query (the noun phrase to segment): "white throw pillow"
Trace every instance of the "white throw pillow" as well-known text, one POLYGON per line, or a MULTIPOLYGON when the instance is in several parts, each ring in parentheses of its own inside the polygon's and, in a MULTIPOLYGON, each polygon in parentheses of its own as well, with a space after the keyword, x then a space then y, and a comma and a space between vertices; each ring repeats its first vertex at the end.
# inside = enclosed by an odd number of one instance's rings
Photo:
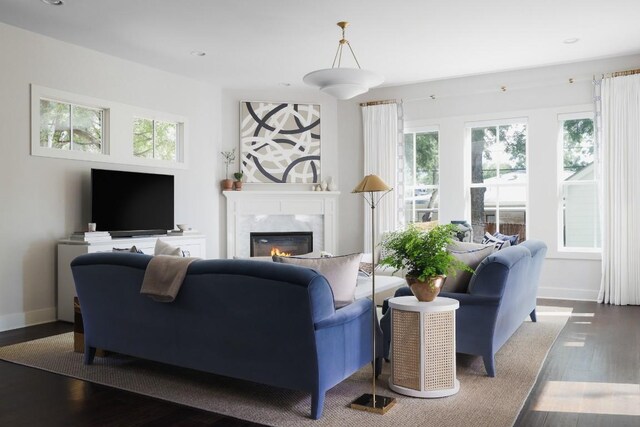
POLYGON ((169 244, 157 238, 154 250, 154 255, 161 255, 180 256, 184 256, 180 248, 169 244))
POLYGON ((491 235, 490 233, 486 232, 484 237, 482 241, 483 245, 489 243, 494 244, 496 250, 500 250, 510 246, 511 245, 509 240, 501 240, 491 235))
POLYGON ((314 269, 325 277, 332 289, 334 296, 334 306, 338 308, 348 305, 354 301, 359 267, 362 253, 333 257, 315 258, 283 257, 273 256, 274 261, 283 263, 297 265, 314 269))

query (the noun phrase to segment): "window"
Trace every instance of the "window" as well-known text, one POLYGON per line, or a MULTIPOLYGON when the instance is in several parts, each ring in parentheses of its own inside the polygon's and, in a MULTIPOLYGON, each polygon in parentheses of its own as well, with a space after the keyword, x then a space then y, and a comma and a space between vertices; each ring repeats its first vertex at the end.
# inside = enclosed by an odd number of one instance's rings
POLYGON ((421 130, 423 131, 409 132, 405 133, 404 150, 405 163, 403 172, 405 185, 404 192, 405 223, 438 221, 439 179, 439 161, 438 154, 439 136, 437 130, 421 130))
POLYGON ((177 161, 177 156, 179 139, 178 136, 180 123, 155 120, 140 118, 134 118, 133 141, 133 152, 136 157, 162 160, 177 161))
POLYGON ((471 218, 475 242, 480 242, 486 232, 492 233, 497 232, 508 235, 518 234, 521 240, 526 240, 527 183, 528 184, 526 151, 527 137, 526 120, 520 119, 506 122, 483 124, 469 126, 471 142, 471 182, 470 186, 471 218))
POLYGON ((80 151, 90 153, 103 153, 103 126, 105 113, 104 109, 91 107, 49 99, 41 98, 39 102, 39 124, 39 144, 42 148, 63 150, 80 151))
POLYGON ((31 155, 76 160, 175 168, 186 168, 186 118, 172 114, 149 110, 129 105, 31 84, 31 155), (132 135, 132 121, 135 136, 127 139, 127 135, 132 135), (153 119, 142 119, 149 116, 153 119))
POLYGON ((565 115, 559 116, 560 130, 560 141, 562 148, 561 199, 560 208, 562 225, 561 248, 593 249, 600 248, 600 238, 598 196, 594 157, 594 126, 592 115, 586 114, 565 115))

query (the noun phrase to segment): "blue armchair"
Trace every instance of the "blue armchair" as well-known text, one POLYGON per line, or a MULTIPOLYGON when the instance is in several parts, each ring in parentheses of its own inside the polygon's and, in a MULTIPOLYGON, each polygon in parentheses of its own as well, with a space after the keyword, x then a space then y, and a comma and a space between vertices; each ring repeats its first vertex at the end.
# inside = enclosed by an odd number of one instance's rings
MULTIPOLYGON (((542 241, 528 240, 519 245, 506 248, 486 257, 477 268, 470 281, 467 293, 453 293, 441 292, 440 296, 457 299, 460 303, 460 307, 456 312, 456 342, 457 352, 482 356, 487 373, 490 377, 495 377, 495 354, 529 315, 532 321, 536 321, 536 296, 541 267, 546 251, 546 246, 542 241)), ((390 313, 383 307, 384 316, 381 320, 381 325, 384 335, 384 355, 388 358, 390 337, 390 313)), ((398 289, 395 296, 413 295, 408 287, 398 289)))

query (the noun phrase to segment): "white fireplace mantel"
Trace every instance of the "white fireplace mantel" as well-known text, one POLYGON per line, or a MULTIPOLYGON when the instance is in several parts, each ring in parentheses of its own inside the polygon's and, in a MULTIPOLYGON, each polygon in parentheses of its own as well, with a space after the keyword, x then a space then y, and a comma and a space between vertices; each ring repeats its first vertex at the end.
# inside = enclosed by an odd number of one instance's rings
POLYGON ((224 191, 223 193, 227 200, 227 234, 227 258, 233 258, 234 256, 245 257, 249 255, 239 252, 239 246, 237 242, 240 234, 239 225, 242 216, 268 215, 316 215, 322 217, 323 231, 323 250, 332 253, 337 253, 337 205, 340 192, 322 191, 224 191))

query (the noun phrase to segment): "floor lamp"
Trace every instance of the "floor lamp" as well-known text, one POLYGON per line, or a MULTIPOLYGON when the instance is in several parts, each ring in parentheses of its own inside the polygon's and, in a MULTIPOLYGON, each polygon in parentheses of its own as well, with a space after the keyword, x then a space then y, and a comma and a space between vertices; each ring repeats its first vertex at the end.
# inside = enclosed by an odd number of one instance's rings
POLYGON ((377 318, 375 298, 375 209, 383 197, 393 190, 376 175, 366 175, 351 193, 362 193, 365 200, 371 209, 371 246, 372 262, 373 266, 372 271, 372 292, 371 296, 372 304, 372 353, 373 359, 372 390, 371 394, 365 393, 350 404, 351 408, 380 414, 384 414, 396 403, 396 399, 380 395, 376 395, 376 340, 377 318))

